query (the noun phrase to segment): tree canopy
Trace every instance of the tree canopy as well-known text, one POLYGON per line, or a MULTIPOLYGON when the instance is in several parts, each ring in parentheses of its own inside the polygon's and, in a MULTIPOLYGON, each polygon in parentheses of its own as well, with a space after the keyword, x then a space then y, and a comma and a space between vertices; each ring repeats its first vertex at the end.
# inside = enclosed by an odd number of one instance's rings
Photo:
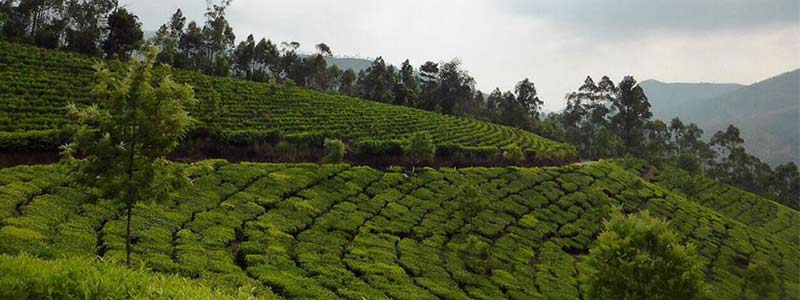
POLYGON ((703 266, 693 245, 682 245, 679 238, 668 226, 666 222, 651 216, 646 210, 640 213, 626 216, 617 211, 604 225, 604 229, 583 262, 584 271, 581 275, 587 299, 607 299, 630 300, 706 299, 703 266))
POLYGON ((152 67, 156 60, 157 51, 153 49, 148 52, 146 61, 133 63, 126 72, 115 74, 102 65, 96 68, 100 79, 93 91, 94 103, 86 108, 71 104, 67 109, 75 128, 71 143, 64 147, 66 156, 81 158, 74 161, 78 182, 99 189, 102 197, 116 200, 124 205, 128 218, 127 251, 127 262, 130 266, 131 238, 131 211, 137 201, 156 201, 167 195, 174 178, 166 167, 165 155, 177 147, 179 142, 195 122, 184 108, 196 102, 191 86, 178 84, 172 80, 167 69, 156 75, 152 67))

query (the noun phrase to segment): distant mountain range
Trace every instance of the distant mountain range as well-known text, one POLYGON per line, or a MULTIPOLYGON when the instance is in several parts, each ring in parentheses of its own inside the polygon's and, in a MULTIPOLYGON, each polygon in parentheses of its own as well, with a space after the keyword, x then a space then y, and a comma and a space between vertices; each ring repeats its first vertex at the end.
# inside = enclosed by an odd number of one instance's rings
POLYGON ((735 84, 687 83, 666 83, 655 80, 647 80, 640 83, 648 96, 655 118, 668 121, 677 116, 685 123, 695 123, 705 131, 706 138, 710 138, 716 132, 732 124, 740 129, 748 151, 773 166, 790 161, 800 164, 800 68, 747 86, 735 84))
MULTIPOLYGON (((328 66, 336 65, 341 70, 353 69, 355 73, 357 73, 362 70, 366 70, 372 63, 372 60, 367 59, 363 58, 357 58, 337 57, 333 56, 331 57, 326 57, 325 59, 328 66)), ((156 31, 148 30, 144 30, 144 39, 147 40, 151 39, 156 36, 156 31)), ((298 55, 303 57, 307 57, 310 55, 303 54, 298 55)))
MULTIPOLYGON (((344 57, 326 56, 325 60, 328 66, 336 66, 342 70, 352 69, 356 74, 363 70, 365 70, 372 64, 371 60, 360 58, 348 58, 344 57)), ((307 57, 310 55, 302 54, 301 53, 300 57, 307 57)))

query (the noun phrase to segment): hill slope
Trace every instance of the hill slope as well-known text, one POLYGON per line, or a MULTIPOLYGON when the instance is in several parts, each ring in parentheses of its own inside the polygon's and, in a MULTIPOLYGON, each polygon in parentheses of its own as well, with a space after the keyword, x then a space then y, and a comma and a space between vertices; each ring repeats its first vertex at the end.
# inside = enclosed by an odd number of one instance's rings
MULTIPOLYGON (((354 148, 365 148, 364 152, 378 157, 394 155, 408 136, 416 132, 429 132, 444 156, 460 152, 464 157, 483 156, 490 160, 497 159, 502 148, 516 144, 527 152, 531 161, 569 160, 575 155, 574 147, 549 140, 529 132, 511 127, 338 95, 326 94, 299 88, 205 76, 194 72, 176 71, 175 80, 195 86, 196 96, 203 102, 193 110, 194 115, 205 120, 212 137, 222 142, 250 144, 261 143, 277 143, 278 139, 319 148, 325 138, 340 138, 354 148)), ((68 102, 91 104, 90 91, 94 81, 93 59, 69 53, 0 42, 0 151, 56 150, 64 140, 59 135, 67 121, 64 114, 68 102)))
POLYGON ((615 161, 620 165, 635 173, 643 174, 646 180, 695 202, 712 209, 728 217, 739 221, 755 228, 759 228, 785 240, 790 243, 800 245, 800 215, 797 211, 773 201, 730 185, 724 184, 703 176, 691 174, 679 168, 667 165, 656 167, 641 160, 630 160, 615 161))
MULTIPOLYGON (((757 226, 744 223, 653 184, 611 162, 553 168, 507 168, 425 169, 410 175, 393 168, 385 171, 345 165, 227 163, 223 161, 207 161, 191 165, 172 165, 189 173, 194 183, 173 195, 171 199, 137 206, 134 212, 135 239, 134 258, 154 270, 202 279, 222 287, 234 287, 241 284, 262 284, 284 299, 581 299, 577 262, 585 255, 613 206, 621 206, 628 212, 644 209, 667 219, 682 238, 696 244, 707 266, 707 279, 715 299, 736 299, 746 283, 743 273, 754 256, 764 256, 779 279, 772 283, 780 292, 780 299, 800 299, 800 247, 757 226), (477 186, 477 195, 463 194, 469 185, 477 186)), ((68 183, 61 165, 44 165, 0 169, 0 253, 14 254, 24 251, 46 258, 96 255, 111 259, 124 257, 124 223, 117 208, 102 200, 96 200, 68 183)))
MULTIPOLYGON (((644 89, 653 105, 654 115, 666 118, 679 117, 686 123, 693 122, 703 129, 708 137, 732 124, 740 128, 742 136, 745 140, 745 147, 756 156, 773 165, 793 161, 800 164, 800 100, 800 70, 794 70, 751 85, 739 88, 707 98, 691 98, 691 101, 670 101, 669 94, 682 95, 683 85, 671 84, 667 87, 658 87, 658 85, 644 85, 644 89), (669 90, 670 94, 661 90, 669 90)), ((727 85, 721 86, 704 86, 698 86, 695 90, 704 89, 704 95, 713 95, 731 87, 727 85)), ((697 91, 694 95, 701 95, 697 91)))
POLYGON ((699 105, 699 102, 705 100, 726 94, 745 86, 738 84, 695 83, 667 83, 652 79, 641 82, 640 85, 645 91, 651 105, 651 110, 656 118, 668 121, 677 116, 684 114, 686 110, 694 106, 699 105))

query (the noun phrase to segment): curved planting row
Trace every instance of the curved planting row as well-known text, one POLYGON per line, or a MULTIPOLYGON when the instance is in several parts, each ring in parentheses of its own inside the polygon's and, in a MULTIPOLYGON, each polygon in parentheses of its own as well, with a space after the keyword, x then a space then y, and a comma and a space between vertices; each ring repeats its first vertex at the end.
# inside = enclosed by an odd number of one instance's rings
POLYGON ((796 245, 800 245, 800 212, 760 196, 700 175, 693 175, 679 168, 667 165, 656 167, 650 165, 643 161, 630 159, 617 161, 617 163, 635 172, 646 173, 652 168, 653 176, 650 180, 654 183, 723 214, 755 228, 759 228, 796 245))
MULTIPOLYGON (((773 285, 780 299, 800 299, 800 261, 798 245, 645 181, 612 162, 556 168, 509 168, 423 169, 412 175, 397 169, 381 170, 345 165, 227 163, 223 161, 206 161, 190 165, 175 164, 190 174, 194 183, 166 198, 142 204, 134 210, 134 261, 156 271, 198 279, 220 288, 257 285, 268 298, 299 299, 582 299, 579 265, 615 205, 628 212, 648 209, 652 214, 669 219, 671 227, 686 241, 696 244, 706 266, 707 281, 716 299, 737 299, 748 283, 747 268, 752 261, 766 262, 776 275, 773 285)), ((125 225, 118 208, 67 183, 59 165, 1 169, 0 176, 0 252, 14 255, 24 251, 43 258, 98 256, 110 261, 124 258, 125 225)))
MULTIPOLYGON (((229 78, 211 77, 192 72, 177 71, 174 77, 179 81, 193 85, 201 104, 191 109, 195 116, 203 120, 212 137, 228 142, 245 141, 250 144, 286 140, 296 143, 320 147, 324 138, 339 138, 356 150, 362 145, 370 145, 372 149, 389 149, 373 155, 390 154, 394 146, 403 144, 410 135, 419 132, 429 132, 435 144, 446 151, 461 151, 467 154, 489 152, 496 157, 506 147, 519 146, 531 160, 565 162, 575 158, 575 149, 570 145, 554 142, 529 132, 506 126, 359 99, 345 96, 328 94, 288 86, 242 81, 229 78)), ((67 103, 89 104, 94 74, 92 66, 97 62, 90 58, 68 53, 0 42, 0 150, 17 151, 54 149, 64 141, 61 129, 67 123, 64 114, 67 103)), ((115 62, 115 67, 125 67, 115 62)))

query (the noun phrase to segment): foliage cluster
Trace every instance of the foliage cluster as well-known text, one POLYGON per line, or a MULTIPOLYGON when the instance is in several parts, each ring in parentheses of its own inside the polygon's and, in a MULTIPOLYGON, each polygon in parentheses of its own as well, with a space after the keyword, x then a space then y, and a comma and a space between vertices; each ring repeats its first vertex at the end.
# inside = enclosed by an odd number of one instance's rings
POLYGON ((605 224, 603 232, 598 236, 596 244, 582 263, 585 271, 581 275, 586 283, 587 299, 687 299, 707 299, 704 283, 703 267, 693 245, 681 245, 678 236, 674 234, 664 221, 651 216, 645 211, 640 214, 626 216, 616 211, 605 224))
POLYGON ((269 299, 258 295, 258 289, 244 287, 238 290, 216 290, 205 286, 200 282, 174 275, 154 274, 146 270, 130 270, 114 263, 79 257, 51 260, 42 260, 26 254, 12 256, 0 254, 0 272, 2 279, 0 283, 0 299, 45 299, 60 300, 83 299, 173 299, 202 300, 212 299, 227 300, 246 300, 269 299))

